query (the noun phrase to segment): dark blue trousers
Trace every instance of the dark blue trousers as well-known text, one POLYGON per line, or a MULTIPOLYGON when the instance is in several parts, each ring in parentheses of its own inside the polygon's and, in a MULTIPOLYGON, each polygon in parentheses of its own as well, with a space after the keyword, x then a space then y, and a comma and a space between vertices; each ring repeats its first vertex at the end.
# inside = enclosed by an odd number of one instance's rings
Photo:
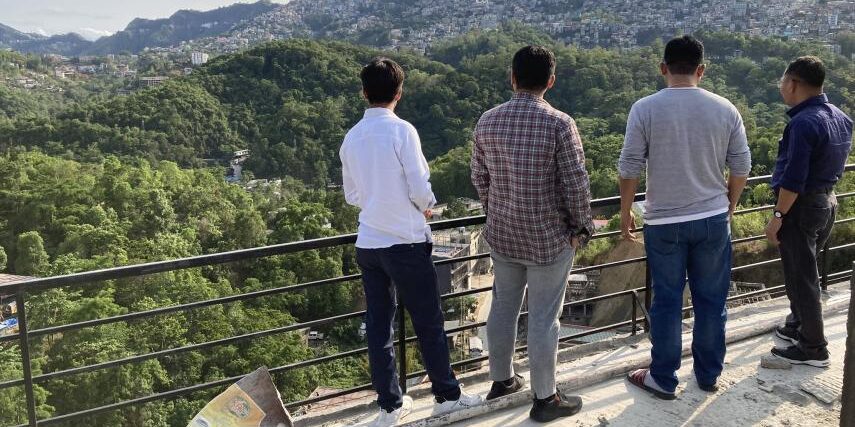
POLYGON ((397 373, 393 341, 394 335, 393 324, 397 308, 396 295, 410 315, 419 344, 425 368, 431 381, 433 394, 445 400, 457 400, 460 395, 459 384, 450 366, 449 353, 439 295, 436 272, 431 258, 432 244, 427 243, 398 245, 380 249, 367 249, 357 248, 357 261, 362 271, 364 288, 367 306, 366 327, 372 382, 378 396, 378 405, 388 411, 402 406, 402 394, 397 373))

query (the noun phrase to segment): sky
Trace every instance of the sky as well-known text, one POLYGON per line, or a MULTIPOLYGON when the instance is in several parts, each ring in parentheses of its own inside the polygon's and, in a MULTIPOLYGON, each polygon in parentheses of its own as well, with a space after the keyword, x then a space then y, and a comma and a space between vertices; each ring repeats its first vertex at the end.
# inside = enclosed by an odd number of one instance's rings
MULTIPOLYGON (((238 2, 251 3, 257 0, 68 0, 0 0, 0 23, 7 25, 24 32, 48 35, 76 32, 89 39, 93 39, 110 34, 125 28, 129 22, 138 17, 151 19, 166 18, 181 9, 208 10, 238 2)), ((272 0, 278 3, 286 3, 288 0, 272 0)))

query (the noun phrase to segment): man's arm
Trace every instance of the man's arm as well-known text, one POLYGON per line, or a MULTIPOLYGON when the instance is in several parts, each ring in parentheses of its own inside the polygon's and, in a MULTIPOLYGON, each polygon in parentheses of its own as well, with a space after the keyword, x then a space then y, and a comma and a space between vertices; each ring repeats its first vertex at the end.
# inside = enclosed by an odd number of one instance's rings
POLYGON ((429 181, 430 175, 428 164, 422 152, 418 134, 415 129, 410 127, 407 132, 401 146, 399 154, 409 192, 409 198, 413 203, 421 212, 425 212, 431 208, 437 203, 429 181))
MULTIPOLYGON (((778 201, 775 207, 775 210, 780 211, 785 216, 787 215, 800 194, 788 190, 780 187, 778 195, 778 201)), ((778 234, 783 224, 783 219, 773 216, 768 223, 766 230, 766 234, 768 241, 774 245, 778 245, 780 242, 778 238, 778 234)))
POLYGON ((623 238, 627 240, 637 240, 632 231, 635 226, 635 220, 632 210, 641 175, 646 167, 649 145, 637 105, 634 105, 629 114, 624 144, 621 151, 618 167, 620 179, 619 183, 621 198, 621 230, 623 238))
POLYGON ((488 198, 490 182, 490 176, 486 164, 485 154, 476 128, 475 137, 475 141, 473 144, 470 163, 471 175, 471 181, 477 192, 485 213, 488 211, 488 198))
POLYGON ((570 222, 570 232, 574 240, 574 246, 586 243, 594 231, 590 202, 591 198, 589 177, 585 165, 585 158, 583 146, 575 122, 571 119, 565 128, 559 132, 556 156, 557 172, 561 190, 560 199, 570 222))
POLYGON ((729 213, 732 216, 737 206, 747 182, 751 169, 751 154, 742 117, 736 108, 733 106, 735 117, 727 152, 726 162, 730 170, 728 182, 729 213))
POLYGON ((632 212, 632 208, 639 183, 639 178, 625 178, 621 177, 619 180, 619 185, 621 201, 620 213, 621 229, 622 237, 626 240, 636 241, 637 239, 632 230, 635 228, 635 218, 632 212))
MULTIPOLYGON (((808 176, 813 145, 813 133, 809 125, 801 123, 792 123, 788 133, 787 150, 788 159, 781 176, 780 186, 778 190, 778 199, 775 209, 779 211, 786 217, 800 193, 804 192, 808 176)), ((766 233, 767 238, 772 245, 779 245, 778 234, 783 223, 783 219, 772 216, 767 226, 766 233)))
POLYGON ((781 176, 780 187, 795 193, 803 193, 805 189, 810 168, 810 164, 816 132, 809 123, 797 122, 799 123, 791 123, 788 135, 788 140, 786 145, 787 155, 787 161, 783 168, 781 176))
POLYGON ((732 216, 735 211, 748 180, 748 176, 736 176, 731 172, 728 181, 728 196, 730 204, 729 207, 729 215, 732 216))

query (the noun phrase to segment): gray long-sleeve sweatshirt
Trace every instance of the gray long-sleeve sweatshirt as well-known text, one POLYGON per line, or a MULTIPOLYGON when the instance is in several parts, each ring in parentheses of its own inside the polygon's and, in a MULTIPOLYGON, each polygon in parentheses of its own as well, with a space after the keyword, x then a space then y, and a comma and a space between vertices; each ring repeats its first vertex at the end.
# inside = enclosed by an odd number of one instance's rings
POLYGON ((636 102, 630 110, 624 144, 618 166, 621 178, 639 178, 647 167, 647 192, 644 220, 661 223, 676 218, 691 217, 725 209, 729 206, 728 191, 724 170, 726 166, 734 176, 747 176, 751 169, 751 158, 742 118, 735 106, 726 99, 700 88, 667 88, 636 102))

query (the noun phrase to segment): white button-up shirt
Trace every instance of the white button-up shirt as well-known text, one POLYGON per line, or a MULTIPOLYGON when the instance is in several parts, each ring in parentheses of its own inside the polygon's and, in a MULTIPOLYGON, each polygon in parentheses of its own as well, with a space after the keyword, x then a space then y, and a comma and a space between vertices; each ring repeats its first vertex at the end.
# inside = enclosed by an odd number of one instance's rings
POLYGON ((397 117, 391 110, 384 108, 371 108, 365 111, 363 119, 348 132, 340 150, 344 191, 347 203, 360 208, 357 247, 367 249, 385 248, 399 244, 409 244, 430 241, 430 229, 426 222, 423 212, 437 204, 429 180, 430 174, 427 162, 421 150, 420 140, 416 129, 409 123, 397 117))

